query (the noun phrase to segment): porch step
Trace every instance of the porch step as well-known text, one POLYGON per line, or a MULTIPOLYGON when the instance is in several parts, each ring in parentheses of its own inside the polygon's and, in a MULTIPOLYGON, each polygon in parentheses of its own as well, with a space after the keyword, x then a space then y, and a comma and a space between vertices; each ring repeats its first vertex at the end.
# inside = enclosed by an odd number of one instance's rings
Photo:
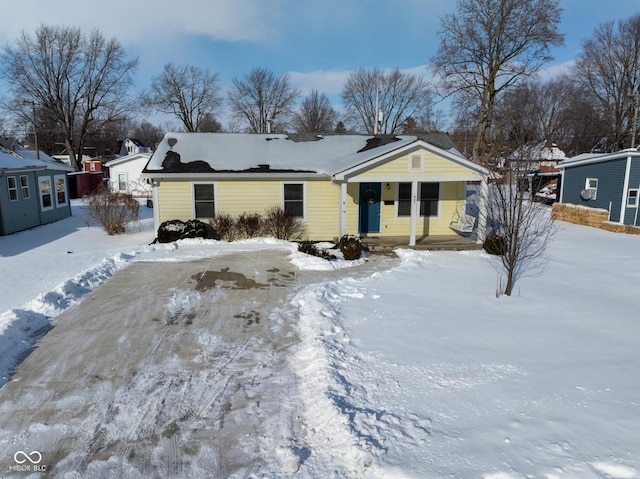
POLYGON ((408 238, 380 237, 368 237, 360 238, 363 244, 371 253, 389 253, 398 248, 419 250, 446 251, 465 251, 478 250, 482 249, 482 244, 477 244, 474 239, 459 236, 457 237, 443 236, 439 237, 431 236, 416 239, 416 246, 408 246, 408 238))

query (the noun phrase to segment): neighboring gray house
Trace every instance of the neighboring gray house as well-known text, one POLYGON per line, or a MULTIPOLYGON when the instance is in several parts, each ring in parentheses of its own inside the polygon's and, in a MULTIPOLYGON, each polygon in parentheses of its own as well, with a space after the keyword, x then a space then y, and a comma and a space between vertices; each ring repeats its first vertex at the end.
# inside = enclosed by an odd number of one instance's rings
POLYGON ((557 166, 562 172, 560 202, 609 210, 609 221, 622 224, 640 226, 638 207, 640 184, 640 152, 634 148, 609 154, 584 154, 561 162, 557 166))
POLYGON ((17 149, 13 151, 2 149, 0 153, 0 235, 5 235, 62 219, 71 215, 67 177, 67 173, 74 170, 56 161, 40 151, 40 159, 36 159, 36 152, 24 149, 17 149))

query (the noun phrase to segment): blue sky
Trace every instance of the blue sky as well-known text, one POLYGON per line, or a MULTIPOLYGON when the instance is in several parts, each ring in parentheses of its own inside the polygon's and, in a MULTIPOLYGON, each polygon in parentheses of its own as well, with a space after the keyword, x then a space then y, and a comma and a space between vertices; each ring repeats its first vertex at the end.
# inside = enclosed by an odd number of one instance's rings
MULTIPOLYGON (((183 65, 197 65, 219 73, 223 89, 228 88, 233 78, 242 76, 255 67, 265 67, 277 74, 289 73, 294 86, 306 94, 312 87, 324 92, 339 106, 339 93, 349 73, 360 68, 397 68, 428 77, 426 66, 437 48, 440 17, 455 10, 455 0, 118 0, 105 1, 87 0, 20 0, 5 8, 3 28, 0 32, 0 43, 11 42, 23 29, 31 33, 40 23, 80 26, 87 31, 97 27, 106 37, 117 37, 130 55, 139 57, 140 63, 135 79, 137 89, 146 88, 167 62, 183 65)), ((548 66, 550 71, 561 70, 575 58, 583 40, 591 35, 597 25, 604 21, 625 19, 640 11, 640 0, 561 0, 562 13, 560 29, 566 36, 565 46, 554 50, 555 60, 548 66)))

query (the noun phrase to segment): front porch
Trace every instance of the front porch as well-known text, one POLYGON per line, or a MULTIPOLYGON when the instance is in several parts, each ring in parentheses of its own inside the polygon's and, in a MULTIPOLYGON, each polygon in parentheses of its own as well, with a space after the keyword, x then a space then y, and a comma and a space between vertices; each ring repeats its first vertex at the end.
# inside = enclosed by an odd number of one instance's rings
POLYGON ((366 236, 361 238, 363 245, 372 253, 388 253, 397 248, 402 248, 418 250, 445 251, 463 251, 478 250, 482 249, 482 244, 477 242, 474 234, 472 237, 441 235, 434 235, 424 236, 416 236, 415 245, 409 245, 410 241, 410 236, 387 236, 383 237, 375 236, 366 236))

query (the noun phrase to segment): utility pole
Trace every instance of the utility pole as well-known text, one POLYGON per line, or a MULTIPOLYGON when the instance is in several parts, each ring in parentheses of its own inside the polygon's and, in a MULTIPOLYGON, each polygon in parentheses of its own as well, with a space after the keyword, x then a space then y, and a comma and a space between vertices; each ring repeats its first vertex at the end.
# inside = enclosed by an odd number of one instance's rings
POLYGON ((632 133, 631 148, 636 148, 636 136, 638 121, 638 112, 640 100, 640 86, 636 93, 632 93, 630 96, 633 100, 634 112, 632 129, 632 133))

